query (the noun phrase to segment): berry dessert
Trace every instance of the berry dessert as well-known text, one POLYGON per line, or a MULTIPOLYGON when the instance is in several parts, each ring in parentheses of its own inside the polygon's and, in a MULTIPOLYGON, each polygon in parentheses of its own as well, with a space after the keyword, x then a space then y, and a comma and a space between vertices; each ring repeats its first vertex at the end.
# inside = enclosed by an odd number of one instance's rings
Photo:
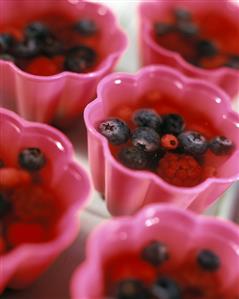
POLYGON ((217 169, 223 162, 234 150, 234 142, 221 134, 207 119, 204 115, 194 111, 189 111, 179 104, 175 105, 173 98, 161 94, 159 101, 152 100, 152 92, 148 92, 139 101, 137 106, 129 105, 128 107, 118 108, 110 112, 111 117, 105 120, 98 125, 98 131, 107 138, 113 155, 126 167, 136 170, 148 170, 153 172, 169 183, 181 187, 192 187, 202 182, 209 177, 217 176, 217 169))
POLYGON ((33 19, 27 23, 18 21, 16 23, 5 25, 0 28, 0 59, 12 61, 21 69, 31 74, 42 76, 50 76, 64 71, 68 71, 78 73, 85 73, 93 71, 99 64, 103 55, 97 46, 101 37, 100 29, 94 21, 87 18, 73 19, 66 15, 53 14, 41 15, 37 19, 33 19))
POLYGON ((216 12, 200 13, 196 14, 185 8, 181 7, 175 7, 171 12, 167 19, 160 21, 155 21, 152 34, 154 39, 160 46, 169 50, 178 52, 187 62, 201 68, 208 69, 215 69, 223 66, 239 70, 239 46, 235 42, 235 36, 239 36, 239 28, 233 28, 233 26, 226 18, 218 16, 216 12), (217 28, 223 26, 222 31, 217 28), (233 31, 233 35, 229 34, 233 31))
POLYGON ((25 147, 18 154, 15 165, 8 164, 7 158, 1 155, 0 164, 0 245, 0 254, 3 254, 13 249, 17 246, 24 243, 37 243, 49 241, 54 236, 56 223, 61 214, 61 208, 54 193, 48 184, 44 175, 45 168, 49 162, 46 156, 39 148, 25 147))

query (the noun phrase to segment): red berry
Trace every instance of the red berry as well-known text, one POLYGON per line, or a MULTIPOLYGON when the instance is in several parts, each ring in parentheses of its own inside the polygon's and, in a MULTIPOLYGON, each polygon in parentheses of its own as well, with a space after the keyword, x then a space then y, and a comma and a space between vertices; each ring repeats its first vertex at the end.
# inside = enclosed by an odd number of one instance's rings
POLYGON ((161 141, 161 146, 168 150, 173 150, 177 148, 178 146, 178 142, 179 144, 177 137, 171 134, 166 134, 162 136, 161 141))
POLYGON ((17 222, 12 224, 8 227, 7 236, 8 240, 12 246, 16 246, 25 243, 35 243, 44 242, 46 239, 46 233, 41 225, 33 223, 25 223, 17 222))
POLYGON ((22 185, 29 184, 31 180, 31 177, 29 173, 23 170, 21 170, 13 168, 7 167, 9 168, 1 168, 0 171, 0 187, 3 188, 11 188, 16 187, 22 185))
POLYGON ((32 61, 28 66, 26 69, 27 72, 35 75, 44 76, 48 76, 57 74, 59 71, 57 64, 50 59, 46 57, 41 56, 32 60, 32 61))

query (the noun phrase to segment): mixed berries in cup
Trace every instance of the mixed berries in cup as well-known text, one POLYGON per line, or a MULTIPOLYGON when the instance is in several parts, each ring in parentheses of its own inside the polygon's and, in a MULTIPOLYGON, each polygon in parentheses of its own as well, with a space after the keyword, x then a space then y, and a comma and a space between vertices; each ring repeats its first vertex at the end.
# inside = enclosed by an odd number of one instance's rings
POLYGON ((113 154, 122 164, 129 168, 137 170, 148 170, 152 171, 171 184, 182 187, 192 187, 200 183, 209 177, 213 176, 217 176, 217 166, 224 162, 224 157, 228 157, 233 152, 234 146, 233 142, 225 136, 222 136, 204 116, 199 113, 190 111, 180 106, 175 107, 173 100, 166 96, 161 96, 162 102, 157 102, 156 105, 151 100, 151 94, 149 91, 141 100, 138 107, 130 105, 127 107, 114 109, 111 114, 113 116, 101 122, 98 126, 99 132, 108 139, 113 154))
POLYGON ((82 73, 91 72, 100 62, 100 52, 97 48, 100 36, 100 30, 94 20, 86 18, 82 18, 78 20, 73 20, 64 15, 55 15, 49 14, 41 17, 28 23, 19 23, 8 25, 0 29, 0 59, 12 61, 21 69, 31 74, 43 76, 47 76, 54 75, 63 71, 68 71, 78 73, 82 73))
MULTIPOLYGON (((183 7, 176 7, 171 10, 171 14, 166 21, 157 21, 154 23, 153 34, 155 41, 161 46, 169 50, 178 52, 189 63, 205 69, 213 69, 225 66, 231 68, 238 70, 239 68, 239 47, 234 46, 233 40, 230 44, 225 44, 220 37, 220 33, 217 33, 215 28, 210 28, 215 26, 217 26, 220 20, 217 20, 217 24, 212 25, 212 21, 214 17, 213 13, 207 15, 202 14, 194 15, 187 9, 183 7), (205 30, 205 24, 210 23, 211 19, 211 25, 205 30)), ((221 22, 225 21, 222 17, 221 22)))
POLYGON ((61 214, 61 208, 55 194, 48 185, 42 174, 46 165, 49 161, 40 148, 27 147, 21 149, 17 156, 18 165, 9 165, 1 156, 0 169, 0 254, 4 254, 19 245, 25 243, 37 243, 49 241, 54 235, 54 227, 61 214))

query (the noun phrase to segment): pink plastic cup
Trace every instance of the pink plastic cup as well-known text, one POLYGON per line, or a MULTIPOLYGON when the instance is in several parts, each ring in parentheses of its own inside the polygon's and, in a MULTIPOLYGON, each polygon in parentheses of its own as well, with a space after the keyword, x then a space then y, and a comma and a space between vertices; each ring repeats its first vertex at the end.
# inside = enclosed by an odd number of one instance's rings
POLYGON ((229 97, 219 88, 204 81, 187 78, 177 71, 165 66, 148 66, 139 71, 135 76, 124 73, 115 73, 104 78, 99 85, 97 99, 88 105, 85 110, 84 116, 88 134, 88 145, 89 161, 95 189, 105 195, 106 203, 108 209, 112 215, 128 215, 135 212, 145 205, 154 202, 170 202, 182 208, 201 212, 214 202, 233 182, 239 179, 239 115, 231 109, 229 97), (148 91, 155 91, 172 97, 189 109, 193 107, 193 111, 198 111, 204 114, 222 134, 232 139, 236 146, 235 150, 217 170, 219 176, 209 178, 200 184, 190 188, 177 187, 169 184, 158 176, 148 171, 135 171, 125 167, 116 160, 111 153, 106 139, 97 131, 97 123, 111 116, 109 112, 129 104, 129 98, 134 106, 148 91))
POLYGON ((19 7, 21 10, 21 19, 28 21, 50 12, 67 14, 74 19, 83 17, 93 19, 101 30, 102 37, 98 46, 100 50, 104 55, 101 63, 94 71, 82 74, 74 73, 66 71, 52 76, 40 76, 32 75, 21 70, 11 62, 0 60, 0 88, 3 92, 0 101, 1 106, 15 111, 28 120, 51 123, 53 119, 60 123, 65 123, 70 121, 82 112, 84 108, 95 96, 97 84, 103 77, 111 71, 122 54, 126 47, 127 41, 125 34, 121 31, 112 12, 107 7, 100 4, 93 3, 80 0, 75 1, 59 0, 44 0, 38 1, 26 0, 22 0, 20 4, 18 0, 9 0, 7 1, 0 1, 0 9, 1 13, 0 28, 13 22, 19 18, 19 7))
MULTIPOLYGON (((226 67, 222 67, 211 70, 200 68, 188 63, 179 53, 168 50, 162 47, 153 39, 152 32, 154 22, 167 20, 173 8, 178 7, 186 8, 196 14, 201 13, 218 13, 218 15, 223 17, 234 25, 234 30, 229 31, 234 33, 232 37, 228 32, 222 33, 224 38, 223 43, 227 44, 227 38, 234 39, 236 44, 239 37, 239 21, 238 17, 239 13, 239 6, 228 0, 220 1, 216 4, 215 1, 197 1, 175 0, 168 0, 166 1, 160 0, 158 1, 142 1, 139 7, 140 23, 140 35, 141 57, 142 63, 143 65, 156 64, 162 64, 167 65, 179 70, 188 76, 195 78, 204 79, 218 85, 223 89, 233 98, 239 93, 239 70, 226 67)), ((209 22, 204 26, 210 26, 209 22)))
POLYGON ((64 212, 58 221, 56 229, 56 233, 50 241, 43 243, 35 243, 19 245, 10 252, 0 255, 0 294, 5 287, 16 288, 24 288, 34 281, 37 277, 49 267, 60 254, 64 250, 72 243, 77 236, 79 231, 79 213, 89 196, 91 188, 89 179, 83 168, 76 164, 73 159, 73 153, 72 146, 66 137, 58 131, 46 125, 28 122, 22 119, 12 112, 0 107, 0 147, 1 153, 7 153, 8 163, 12 164, 16 163, 16 158, 20 149, 24 147, 40 147, 45 154, 51 168, 51 172, 48 178, 49 185, 54 192, 59 198, 61 204, 64 208, 64 212))
MULTIPOLYGON (((152 205, 144 209, 135 216, 127 218, 121 218, 109 221, 94 231, 89 240, 87 245, 86 260, 76 271, 73 276, 71 283, 71 299, 78 299, 80 298, 89 299, 95 298, 100 299, 104 299, 104 264, 111 258, 125 252, 140 252, 145 245, 153 240, 157 240, 168 245, 171 260, 166 261, 171 265, 181 263, 187 258, 191 251, 205 249, 213 250, 219 257, 221 261, 220 275, 221 285, 214 285, 215 289, 220 289, 225 295, 224 299, 234 298, 236 299, 239 293, 239 288, 238 284, 239 276, 239 231, 237 226, 225 221, 219 219, 195 215, 189 211, 185 211, 169 205, 152 205)), ((138 278, 142 278, 136 269, 129 268, 125 273, 132 272, 132 276, 138 278)))

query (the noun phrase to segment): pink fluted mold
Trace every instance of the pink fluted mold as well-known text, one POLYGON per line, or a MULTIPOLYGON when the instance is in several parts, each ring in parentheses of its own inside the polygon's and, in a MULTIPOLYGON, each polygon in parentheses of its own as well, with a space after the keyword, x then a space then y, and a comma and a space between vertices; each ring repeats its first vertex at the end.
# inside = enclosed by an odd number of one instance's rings
POLYGON ((223 91, 211 84, 201 80, 191 79, 186 77, 177 71, 165 66, 147 66, 134 75, 119 73, 112 74, 103 79, 98 87, 98 98, 88 105, 85 110, 84 116, 88 134, 88 143, 89 161, 95 189, 105 195, 106 204, 111 214, 116 215, 128 215, 135 212, 145 205, 154 202, 168 202, 173 203, 179 207, 201 212, 214 202, 233 182, 239 179, 239 115, 231 109, 229 97, 223 91), (207 116, 219 131, 227 137, 232 139, 236 146, 235 150, 225 162, 217 170, 219 176, 209 178, 197 186, 189 188, 177 187, 169 184, 153 173, 146 171, 136 171, 126 168, 113 157, 110 151, 107 140, 98 132, 96 127, 99 122, 109 117, 112 110, 128 104, 130 98, 133 105, 146 93, 153 90, 159 91, 174 98, 189 109, 197 110, 207 116))
POLYGON ((56 195, 58 195, 61 204, 64 208, 64 212, 58 222, 54 238, 47 242, 35 244, 24 244, 17 247, 11 251, 0 256, 0 294, 6 287, 15 288, 24 288, 34 281, 42 272, 46 270, 49 266, 60 254, 64 250, 70 245, 77 236, 79 231, 79 213, 85 204, 89 196, 91 188, 90 181, 85 171, 73 159, 73 152, 72 145, 64 135, 55 129, 43 124, 32 123, 24 120, 19 117, 14 113, 0 107, 0 147, 1 153, 6 152, 9 163, 16 163, 18 151, 24 147, 39 147, 46 154, 51 171, 48 180, 49 185, 56 195))
POLYGON ((50 11, 67 13, 71 16, 88 17, 94 20, 99 27, 102 33, 102 39, 99 46, 104 54, 104 58, 100 64, 94 71, 83 74, 79 74, 65 71, 53 76, 40 76, 32 75, 21 70, 11 62, 0 60, 0 90, 3 90, 0 100, 0 106, 13 110, 28 120, 50 123, 54 118, 60 123, 67 122, 74 118, 82 112, 84 108, 95 96, 97 84, 105 75, 112 71, 117 61, 122 54, 126 47, 127 41, 126 37, 119 27, 113 14, 107 7, 103 5, 80 0, 75 1, 65 0, 43 0, 39 1, 21 0, 20 4, 18 0, 10 0, 6 1, 0 1, 0 10, 1 14, 0 23, 0 27, 4 25, 13 22, 15 18, 19 18, 19 6, 21 10, 21 18, 27 20, 50 11))

